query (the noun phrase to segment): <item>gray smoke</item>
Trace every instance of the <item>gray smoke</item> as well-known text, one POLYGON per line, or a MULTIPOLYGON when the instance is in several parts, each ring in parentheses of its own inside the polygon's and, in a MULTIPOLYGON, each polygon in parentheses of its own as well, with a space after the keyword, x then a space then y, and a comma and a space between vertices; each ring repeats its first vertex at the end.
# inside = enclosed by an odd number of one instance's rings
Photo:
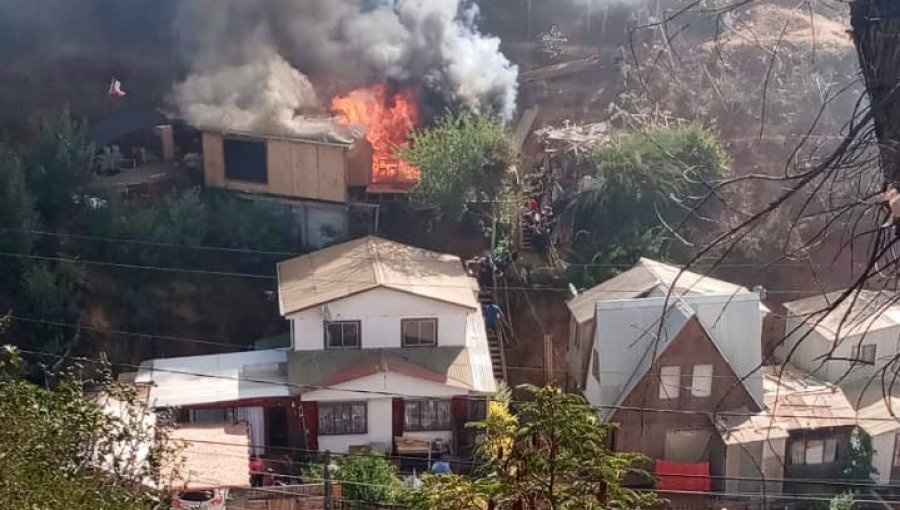
POLYGON ((185 0, 177 16, 176 30, 191 71, 187 79, 175 87, 174 98, 181 114, 192 122, 207 126, 241 130, 275 129, 296 132, 309 125, 309 115, 322 106, 310 81, 347 88, 391 81, 419 86, 431 96, 441 97, 446 104, 510 119, 515 111, 518 69, 501 53, 499 39, 481 34, 476 27, 477 5, 462 0, 185 0))

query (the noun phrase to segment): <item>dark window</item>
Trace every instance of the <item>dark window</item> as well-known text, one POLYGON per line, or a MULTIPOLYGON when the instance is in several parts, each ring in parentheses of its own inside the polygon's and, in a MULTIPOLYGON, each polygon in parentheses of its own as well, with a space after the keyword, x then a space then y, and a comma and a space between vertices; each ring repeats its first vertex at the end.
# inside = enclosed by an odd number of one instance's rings
POLYGON ((367 406, 365 402, 351 402, 347 403, 319 403, 319 435, 334 435, 363 434, 367 433, 367 406))
POLYGON ((265 142, 228 139, 223 141, 225 173, 226 179, 259 183, 267 183, 267 154, 265 142))
POLYGON ((405 412, 404 429, 411 432, 418 431, 440 431, 451 430, 452 426, 451 415, 451 402, 448 400, 414 400, 410 401, 405 401, 405 412))
POLYGON ((437 327, 438 323, 437 319, 404 319, 401 321, 402 329, 402 345, 406 347, 433 346, 437 345, 437 327))
POLYGON ((599 352, 595 347, 592 351, 592 374, 595 379, 599 384, 601 382, 600 377, 600 367, 599 352))
POLYGON ((330 322, 326 323, 326 349, 357 349, 361 347, 360 334, 360 321, 341 321, 339 322, 330 322))
POLYGON ((874 365, 876 357, 876 345, 870 344, 871 345, 853 346, 851 356, 854 359, 860 362, 874 365))

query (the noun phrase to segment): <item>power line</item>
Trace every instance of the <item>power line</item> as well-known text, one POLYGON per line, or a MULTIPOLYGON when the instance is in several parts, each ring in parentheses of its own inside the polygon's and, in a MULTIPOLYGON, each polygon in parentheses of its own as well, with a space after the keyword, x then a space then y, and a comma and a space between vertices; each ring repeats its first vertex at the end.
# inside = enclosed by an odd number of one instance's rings
MULTIPOLYGON (((179 273, 255 279, 273 281, 278 281, 277 276, 252 273, 245 273, 183 268, 176 268, 161 266, 151 266, 88 260, 83 259, 35 255, 18 253, 0 252, 0 257, 21 258, 99 266, 113 267, 123 269, 150 270, 173 273, 179 273)), ((528 292, 543 292, 550 291, 571 294, 571 289, 567 287, 535 287, 513 286, 497 286, 494 290, 508 290, 528 292)), ((370 284, 370 281, 308 277, 306 280, 319 283, 345 283, 370 284)), ((811 286, 810 288, 780 288, 766 289, 767 293, 795 294, 799 293, 803 294, 813 290, 820 290, 811 286)), ((468 285, 442 284, 432 283, 429 287, 444 288, 453 288, 475 290, 474 286, 468 285)), ((646 290, 647 289, 617 289, 608 291, 612 293, 629 294, 646 290)), ((404 287, 420 287, 422 284, 414 283, 392 282, 391 286, 404 287)))
MULTIPOLYGON (((308 385, 249 378, 237 376, 229 376, 153 367, 150 371, 193 376, 203 378, 230 380, 241 382, 248 382, 315 391, 320 390, 331 390, 383 397, 398 397, 408 399, 425 399, 434 398, 434 395, 413 395, 386 391, 353 389, 330 385, 308 385)), ((798 418, 821 419, 821 416, 796 414, 767 414, 727 411, 709 411, 682 409, 674 409, 613 405, 598 405, 588 404, 593 410, 618 410, 667 414, 703 415, 711 418, 716 416, 725 417, 735 417, 798 418)), ((85 357, 61 355, 47 352, 19 349, 19 352, 39 356, 47 356, 58 359, 118 366, 135 369, 148 368, 138 365, 100 360, 85 357)), ((863 417, 855 416, 829 416, 828 419, 862 422, 886 422, 895 423, 900 422, 900 418, 863 417)), ((472 400, 484 400, 485 396, 457 395, 456 398, 464 398, 472 400)), ((510 403, 523 404, 529 402, 522 400, 510 400, 510 403)))

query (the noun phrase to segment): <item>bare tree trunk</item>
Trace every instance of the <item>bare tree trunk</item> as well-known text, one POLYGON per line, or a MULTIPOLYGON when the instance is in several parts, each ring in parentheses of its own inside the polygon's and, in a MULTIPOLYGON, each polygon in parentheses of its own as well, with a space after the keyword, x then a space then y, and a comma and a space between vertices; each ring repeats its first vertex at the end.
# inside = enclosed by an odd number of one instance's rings
POLYGON ((886 186, 891 186, 900 191, 900 93, 896 92, 900 84, 900 3, 895 0, 853 0, 851 4, 851 23, 853 40, 857 50, 860 65, 870 100, 876 134, 880 147, 880 158, 886 186))

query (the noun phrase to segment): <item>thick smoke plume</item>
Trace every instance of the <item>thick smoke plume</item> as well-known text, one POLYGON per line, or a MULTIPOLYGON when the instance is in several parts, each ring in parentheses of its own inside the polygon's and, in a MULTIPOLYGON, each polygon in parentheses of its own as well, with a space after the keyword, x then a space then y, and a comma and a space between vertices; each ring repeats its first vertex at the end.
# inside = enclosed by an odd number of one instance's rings
POLYGON ((393 82, 420 88, 431 97, 440 97, 445 104, 493 114, 508 120, 514 113, 517 88, 517 69, 500 51, 500 39, 481 34, 476 27, 477 5, 459 0, 185 0, 177 17, 176 30, 191 71, 187 79, 175 87, 174 97, 181 114, 195 124, 238 130, 270 130, 300 133, 309 128, 308 115, 322 104, 311 83, 323 83, 348 88, 393 82))

